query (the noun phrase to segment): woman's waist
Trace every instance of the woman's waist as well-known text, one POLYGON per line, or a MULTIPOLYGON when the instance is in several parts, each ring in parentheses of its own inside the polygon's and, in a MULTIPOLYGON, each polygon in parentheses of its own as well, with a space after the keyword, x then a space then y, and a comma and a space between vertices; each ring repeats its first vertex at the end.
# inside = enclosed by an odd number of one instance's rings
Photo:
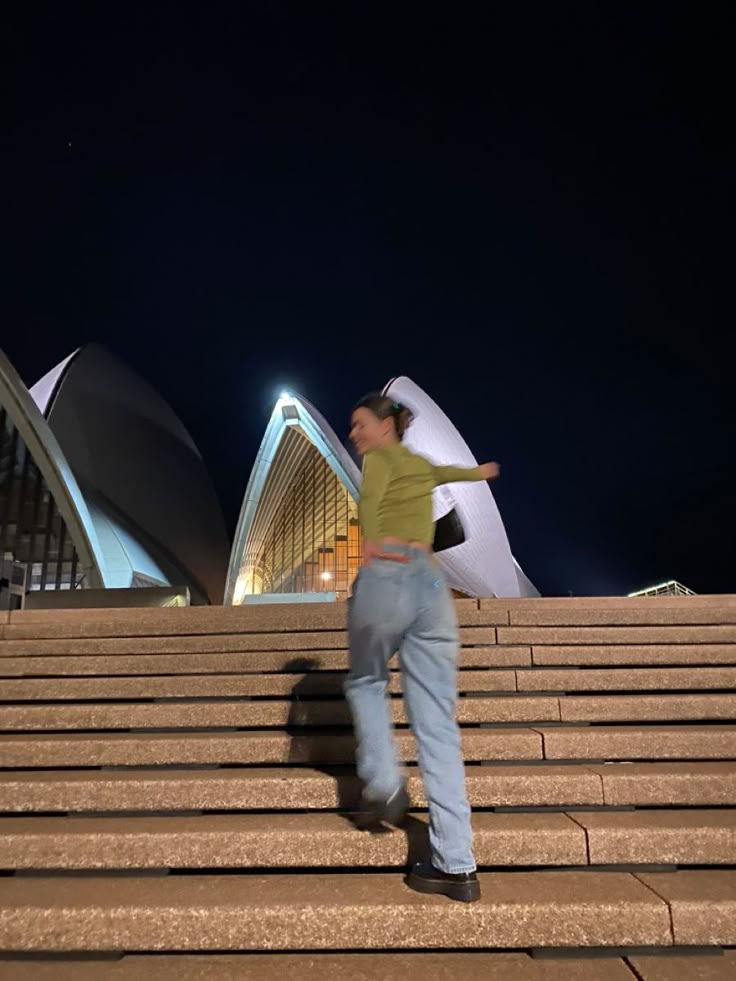
POLYGON ((415 568, 426 567, 436 569, 437 565, 437 560, 430 545, 425 542, 404 540, 383 537, 378 542, 381 552, 378 561, 387 566, 394 566, 399 565, 405 568, 415 568))
POLYGON ((431 544, 423 540, 407 539, 394 536, 381 536, 378 540, 378 544, 381 549, 390 551, 413 552, 417 551, 426 554, 432 554, 432 549, 431 544))

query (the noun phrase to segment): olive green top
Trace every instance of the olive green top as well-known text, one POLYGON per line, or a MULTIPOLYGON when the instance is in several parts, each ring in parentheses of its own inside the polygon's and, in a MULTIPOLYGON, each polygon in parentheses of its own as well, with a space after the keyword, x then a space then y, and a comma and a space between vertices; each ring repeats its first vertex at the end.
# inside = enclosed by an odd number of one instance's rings
POLYGON ((359 513, 362 533, 365 541, 375 541, 388 538, 431 544, 433 540, 432 492, 435 487, 447 483, 483 480, 479 467, 467 468, 434 465, 422 457, 413 453, 402 444, 398 443, 369 453, 364 458, 359 513))

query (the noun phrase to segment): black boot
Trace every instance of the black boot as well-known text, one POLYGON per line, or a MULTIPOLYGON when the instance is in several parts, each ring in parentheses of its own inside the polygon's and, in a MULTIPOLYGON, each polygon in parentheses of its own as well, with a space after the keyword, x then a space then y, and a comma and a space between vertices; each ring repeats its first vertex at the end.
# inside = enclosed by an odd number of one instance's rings
POLYGON ((379 830, 384 823, 397 827, 401 825, 411 804, 405 783, 402 783, 395 793, 389 799, 377 800, 368 800, 363 798, 359 809, 353 816, 353 821, 358 830, 379 830))
POLYGON ((452 874, 438 870, 430 862, 415 864, 406 880, 408 886, 418 892, 444 895, 454 900, 468 903, 478 901, 480 897, 480 885, 475 872, 468 873, 452 874))

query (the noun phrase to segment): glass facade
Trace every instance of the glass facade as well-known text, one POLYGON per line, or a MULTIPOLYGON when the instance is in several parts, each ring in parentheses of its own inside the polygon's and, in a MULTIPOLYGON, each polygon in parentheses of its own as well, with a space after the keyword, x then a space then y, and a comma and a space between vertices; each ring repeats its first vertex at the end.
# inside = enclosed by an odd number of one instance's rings
POLYGON ((78 557, 66 525, 50 492, 48 487, 23 440, 4 408, 0 405, 0 558, 26 566, 26 590, 68 590, 83 585, 78 557))
POLYGON ((339 601, 347 598, 361 562, 362 544, 358 520, 357 504, 319 451, 297 426, 290 426, 280 442, 260 496, 258 510, 250 530, 235 591, 234 603, 247 602, 247 597, 262 594, 296 594, 317 593, 334 594, 339 601))

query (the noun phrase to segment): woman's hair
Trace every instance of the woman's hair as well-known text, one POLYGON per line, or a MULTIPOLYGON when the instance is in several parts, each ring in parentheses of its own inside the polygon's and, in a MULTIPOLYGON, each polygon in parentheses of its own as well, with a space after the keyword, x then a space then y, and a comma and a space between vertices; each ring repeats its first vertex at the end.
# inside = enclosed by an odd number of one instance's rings
POLYGON ((370 393, 360 400, 355 406, 353 411, 360 408, 368 409, 381 420, 389 418, 393 419, 398 437, 402 439, 413 419, 413 414, 409 408, 385 395, 378 393, 370 393))

